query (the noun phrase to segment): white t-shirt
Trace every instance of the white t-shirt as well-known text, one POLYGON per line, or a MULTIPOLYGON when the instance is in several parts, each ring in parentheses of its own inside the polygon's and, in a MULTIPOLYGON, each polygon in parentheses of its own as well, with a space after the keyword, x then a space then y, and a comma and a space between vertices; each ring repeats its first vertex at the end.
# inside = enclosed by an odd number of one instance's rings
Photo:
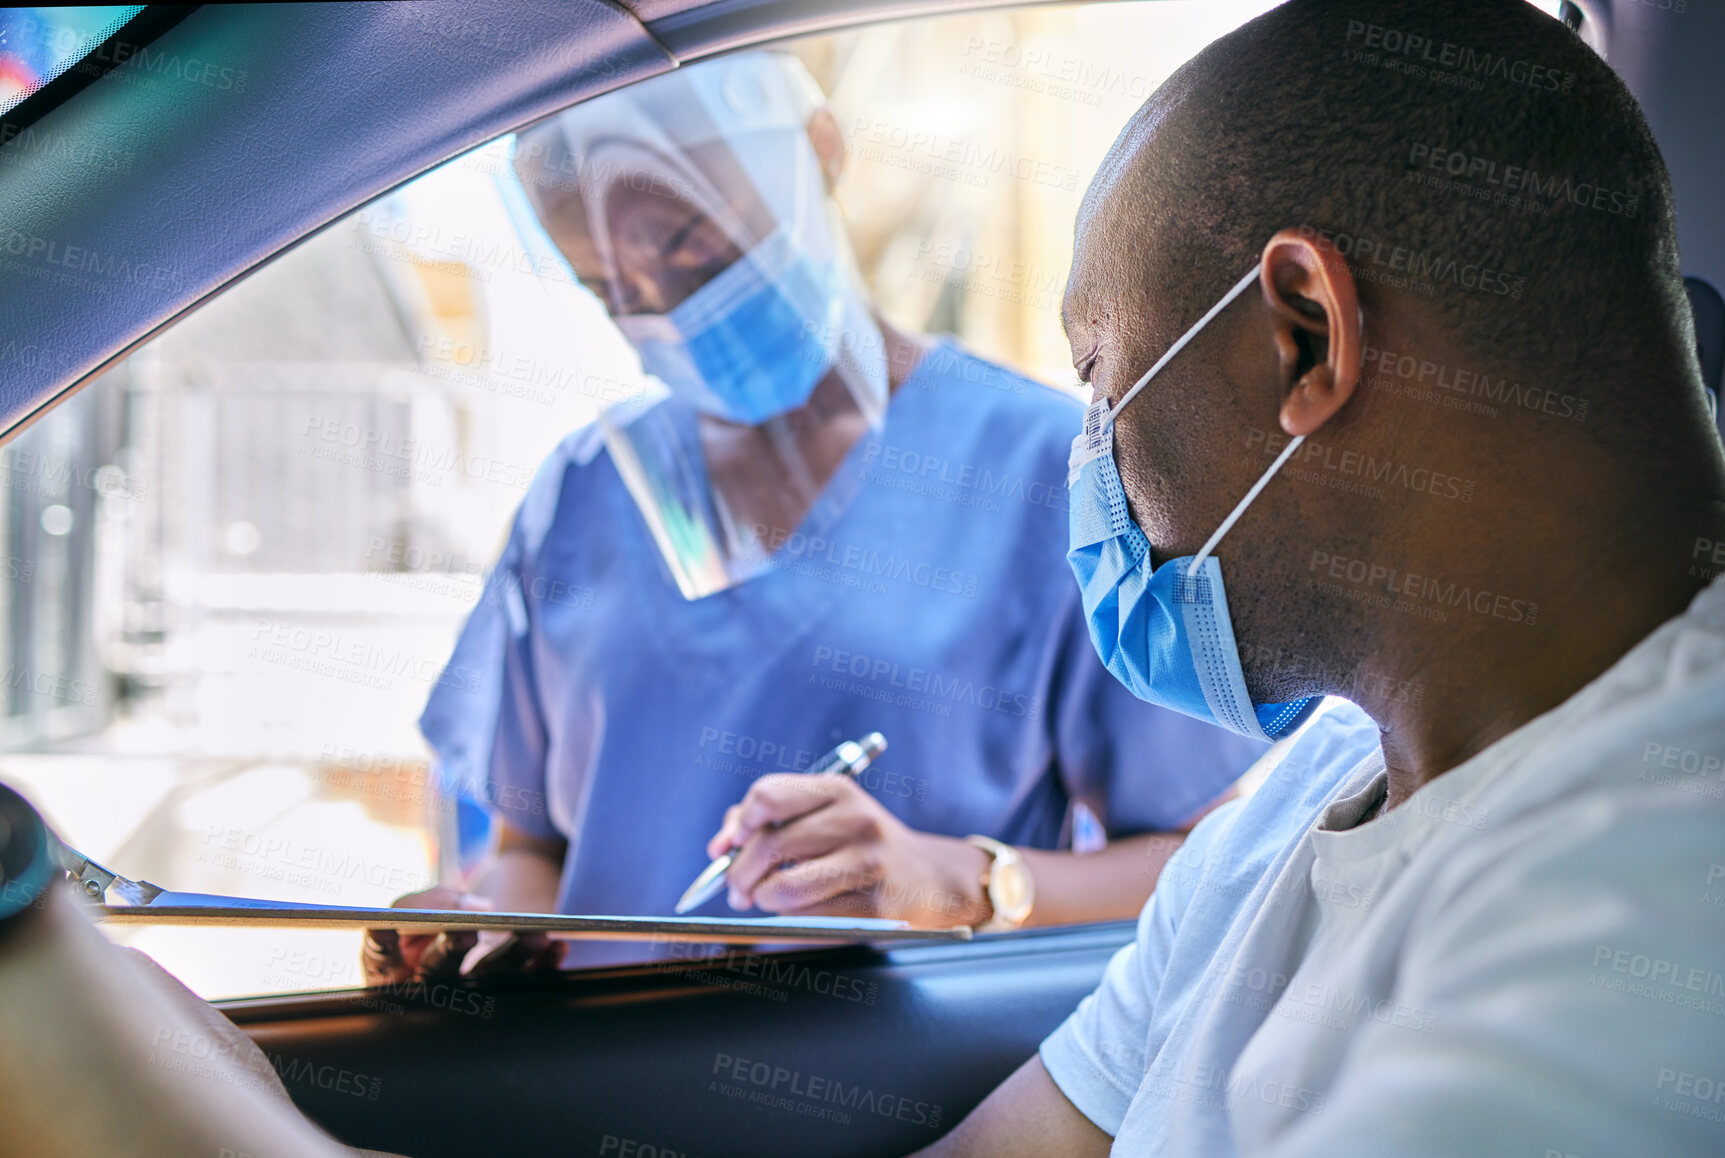
POLYGON ((1045 1067, 1075 1107, 1115 1138, 1114 1155, 1313 1157, 1521 1154, 1527 1158, 1725 1155, 1725 581, 1717 583, 1572 698, 1425 786, 1399 808, 1359 826, 1386 784, 1375 726, 1352 705, 1329 712, 1307 728, 1257 794, 1208 816, 1171 862, 1141 918, 1135 943, 1115 956, 1100 987, 1040 1048, 1045 1067))

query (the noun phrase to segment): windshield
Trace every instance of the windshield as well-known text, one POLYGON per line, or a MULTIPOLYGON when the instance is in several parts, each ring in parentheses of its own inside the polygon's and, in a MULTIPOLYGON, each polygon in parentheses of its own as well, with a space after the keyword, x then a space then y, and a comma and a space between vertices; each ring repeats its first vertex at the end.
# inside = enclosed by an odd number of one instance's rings
MULTIPOLYGON (((768 773, 805 770, 841 742, 883 731, 891 746, 856 782, 882 810, 983 860, 967 833, 1039 850, 1100 851, 1144 838, 1133 886, 1147 890, 1168 850, 1146 837, 1179 825, 1247 767, 1256 748, 1216 747, 1214 776, 1129 788, 1106 781, 1112 751, 1141 752, 1123 689, 1102 677, 1072 603, 1065 469, 1081 396, 1059 317, 1077 204, 1121 123, 1177 66, 1273 1, 1157 2, 978 13, 862 29, 793 44, 792 56, 682 94, 746 108, 777 77, 806 76, 826 105, 787 151, 769 134, 740 135, 732 152, 764 202, 791 187, 814 190, 774 214, 788 227, 744 241, 762 277, 720 281, 730 233, 689 230, 685 197, 636 200, 682 213, 607 215, 605 241, 621 274, 640 273, 630 231, 647 228, 662 262, 703 282, 651 300, 656 331, 625 335, 613 313, 592 222, 563 208, 570 176, 640 180, 641 164, 592 153, 593 128, 560 118, 477 148, 320 232, 147 343, 0 451, 0 641, 7 681, 0 699, 1 777, 31 798, 65 840, 117 872, 176 890, 371 907, 437 884, 478 881, 500 847, 499 817, 524 836, 565 844, 542 911, 666 915, 701 870, 725 810, 768 773), (889 424, 881 428, 827 375, 774 372, 839 364, 847 351, 805 342, 856 297, 899 334, 889 424), (698 600, 683 597, 655 538, 700 538, 723 496, 732 526, 761 527, 774 571, 698 600), (800 509, 745 469, 716 486, 718 467, 759 462, 776 443, 736 416, 737 412, 831 413, 798 463, 843 480, 800 509), (644 357, 673 328, 698 337, 705 391, 634 421, 625 403, 663 400, 684 364, 644 357), (1119 738, 1092 751, 1060 710, 1089 695, 1098 734, 1119 738), (705 469, 682 507, 667 498, 689 459, 705 469), (761 368, 749 383, 722 379, 740 348, 761 368), (917 374, 900 373, 903 350, 924 351, 917 374)), ((120 933, 208 997, 359 984, 357 932, 154 928, 120 933)), ((667 83, 637 86, 639 139, 696 177, 717 173, 697 140, 654 139, 667 83)), ((1183 719, 1158 725, 1164 745, 1222 745, 1220 729, 1179 733, 1183 719)), ((934 916, 968 914, 930 889, 934 916)), ((721 893, 699 915, 732 913, 721 893)))
MULTIPOLYGON (((970 832, 1044 848, 1096 848, 1111 838, 1177 824, 1248 766, 1257 749, 1218 740, 1216 777, 1129 795, 1084 778, 1110 765, 1049 730, 1063 696, 1090 695, 1128 732, 1136 702, 1090 667, 1082 687, 1052 687, 1047 648, 1091 654, 1081 629, 1039 627, 1069 613, 1064 470, 1077 396, 1058 312, 1076 202, 1119 123, 1173 68, 1272 2, 1116 4, 892 24, 800 42, 792 52, 642 87, 592 124, 564 120, 490 142, 366 207, 260 270, 140 349, 0 452, 14 496, 4 524, 16 562, 2 642, 15 675, 0 723, 12 743, 2 766, 71 844, 115 871, 174 890, 368 906, 489 872, 501 823, 534 838, 571 832, 561 895, 495 908, 668 914, 708 860, 703 847, 730 806, 766 774, 806 769, 841 742, 882 731, 891 745, 856 782, 887 813, 960 845, 970 832), (625 123, 694 188, 720 188, 745 223, 769 210, 782 229, 726 230, 763 273, 855 288, 821 302, 809 325, 836 315, 851 345, 879 319, 931 351, 897 388, 885 427, 870 424, 868 370, 777 381, 776 367, 842 362, 847 350, 772 338, 784 303, 706 275, 732 302, 750 301, 714 365, 737 366, 736 338, 761 351, 755 376, 684 398, 676 361, 644 365, 579 244, 588 219, 563 210, 600 175, 639 185, 643 153, 594 145, 625 123), (473 762, 507 727, 489 624, 507 625, 512 607, 561 640, 527 678, 550 746, 473 762), (685 599, 656 538, 707 541, 738 525, 764 543, 772 572, 703 598, 685 599), (699 116, 751 114, 765 127, 809 85, 824 94, 827 135, 751 128, 718 157, 699 116), (545 539, 580 565, 512 564, 515 528, 530 534, 534 476, 553 469, 570 481, 545 539), (981 406, 1039 429, 1005 458, 983 447, 981 406), (726 463, 753 464, 793 442, 803 451, 770 481, 726 463), (1000 763, 1012 793, 994 795, 972 752, 1018 752, 1000 763), (797 470, 823 479, 800 509, 790 501, 797 470), (1126 42, 1157 44, 1154 59, 1085 48, 1126 42), (749 423, 809 396, 778 428, 749 423), (1002 595, 1033 571, 1035 601, 1002 595)), ((161 928, 113 930, 210 996, 359 984, 356 933, 161 928)), ((655 299, 661 327, 720 313, 711 291, 655 299)), ((606 215, 604 246, 632 277, 639 218, 606 215)), ((685 231, 680 217, 651 232, 680 268, 685 231)), ((722 892, 691 915, 733 913, 722 892)))

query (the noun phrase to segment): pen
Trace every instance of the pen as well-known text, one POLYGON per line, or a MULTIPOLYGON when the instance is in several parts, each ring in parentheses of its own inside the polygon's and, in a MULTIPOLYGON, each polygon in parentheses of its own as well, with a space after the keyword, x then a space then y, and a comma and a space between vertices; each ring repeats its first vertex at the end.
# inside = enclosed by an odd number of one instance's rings
MULTIPOLYGON (((846 740, 807 769, 805 774, 814 775, 834 773, 853 778, 866 770, 887 747, 887 741, 881 733, 873 732, 857 740, 846 740)), ((682 915, 710 900, 723 886, 737 850, 732 849, 713 860, 684 893, 674 908, 675 914, 682 915)))

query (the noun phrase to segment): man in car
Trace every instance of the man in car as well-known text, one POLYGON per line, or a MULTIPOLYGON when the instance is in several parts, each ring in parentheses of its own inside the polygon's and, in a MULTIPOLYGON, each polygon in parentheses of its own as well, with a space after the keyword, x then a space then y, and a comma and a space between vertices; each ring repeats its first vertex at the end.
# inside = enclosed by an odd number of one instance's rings
MULTIPOLYGON (((1237 734, 1135 701, 1096 662, 1062 559, 1065 457, 1079 409, 1057 393, 942 340, 913 338, 881 320, 865 298, 830 193, 843 161, 843 139, 803 66, 788 54, 752 53, 685 68, 580 106, 521 135, 516 150, 527 232, 599 298, 665 391, 619 407, 569 437, 539 472, 449 670, 479 674, 438 688, 421 722, 446 775, 488 804, 502 835, 481 896, 505 910, 666 915, 712 855, 739 849, 725 890, 699 911, 860 915, 999 928, 1130 916, 1143 904, 1177 829, 1225 789, 1280 730, 1241 723, 1237 734), (837 743, 880 731, 890 747, 858 781, 798 775, 837 743), (1108 846, 1079 856, 1088 816, 1105 828, 1108 846), (995 904, 1003 883, 1015 893, 1014 912, 995 904)), ((398 940, 384 931, 368 949, 369 975, 381 981, 457 961, 472 939, 398 940)), ((445 890, 402 903, 449 904, 445 890)))
POLYGON ((1196 826, 1097 991, 933 1155, 1552 1155, 1721 1153, 1725 1001, 1725 590, 1715 579, 1725 537, 1725 461, 1708 419, 1679 269, 1671 187, 1653 137, 1626 87, 1583 42, 1527 4, 1293 0, 1206 49, 1155 93, 1119 138, 1083 202, 1064 316, 1077 364, 1098 399, 1074 455, 1072 555, 1094 631, 1113 668, 1156 699, 1172 693, 1204 647, 1150 654, 1152 611, 1177 598, 1202 617, 1225 604, 1238 647, 1225 658, 1256 703, 1347 690, 1354 701, 1303 732, 1254 798, 1228 803, 1196 826), (1584 419, 1517 404, 1486 415, 1440 405, 1482 379, 1587 400, 1584 419))

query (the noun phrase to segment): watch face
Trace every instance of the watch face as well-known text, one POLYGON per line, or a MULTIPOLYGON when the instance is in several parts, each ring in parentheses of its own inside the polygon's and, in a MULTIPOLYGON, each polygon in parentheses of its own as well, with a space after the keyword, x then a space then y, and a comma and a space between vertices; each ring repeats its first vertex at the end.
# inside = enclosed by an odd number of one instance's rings
POLYGON ((1032 882, 1027 866, 1016 858, 1009 860, 1003 858, 994 864, 989 883, 990 899, 997 917, 1018 923, 1028 916, 1033 902, 1032 882))

